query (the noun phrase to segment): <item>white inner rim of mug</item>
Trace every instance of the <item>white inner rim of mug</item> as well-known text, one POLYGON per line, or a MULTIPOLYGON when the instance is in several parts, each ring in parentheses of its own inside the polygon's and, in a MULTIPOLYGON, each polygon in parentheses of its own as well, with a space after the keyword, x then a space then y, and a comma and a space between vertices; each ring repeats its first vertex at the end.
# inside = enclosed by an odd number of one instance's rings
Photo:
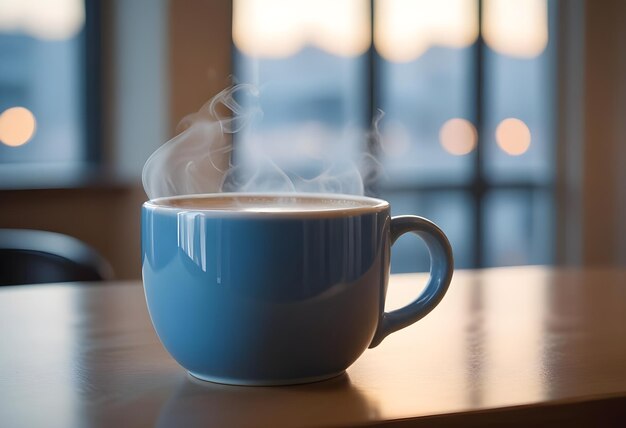
POLYGON ((307 217, 356 215, 383 211, 389 208, 389 203, 383 200, 369 197, 343 194, 289 193, 217 193, 213 194, 200 194, 173 196, 157 198, 144 203, 144 208, 180 212, 201 212, 206 215, 227 216, 242 216, 259 215, 277 217, 307 217), (204 206, 198 206, 198 200, 204 200, 208 206, 211 200, 225 200, 227 204, 218 207, 204 206), (314 203, 312 208, 297 208, 298 203, 305 205, 309 203, 314 203), (231 203, 239 201, 245 206, 234 209, 231 203), (189 206, 185 206, 185 201, 190 201, 189 206), (284 207, 291 203, 293 207, 284 207))

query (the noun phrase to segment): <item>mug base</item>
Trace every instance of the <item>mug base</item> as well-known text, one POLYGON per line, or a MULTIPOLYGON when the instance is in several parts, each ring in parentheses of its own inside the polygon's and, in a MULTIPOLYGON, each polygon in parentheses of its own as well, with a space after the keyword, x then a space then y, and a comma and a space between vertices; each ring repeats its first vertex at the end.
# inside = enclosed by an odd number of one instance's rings
POLYGON ((344 374, 345 370, 339 372, 326 375, 289 379, 281 379, 275 380, 271 379, 263 380, 254 380, 208 376, 188 371, 189 375, 194 378, 202 381, 220 384, 238 386, 282 386, 304 384, 318 382, 337 377, 344 374))

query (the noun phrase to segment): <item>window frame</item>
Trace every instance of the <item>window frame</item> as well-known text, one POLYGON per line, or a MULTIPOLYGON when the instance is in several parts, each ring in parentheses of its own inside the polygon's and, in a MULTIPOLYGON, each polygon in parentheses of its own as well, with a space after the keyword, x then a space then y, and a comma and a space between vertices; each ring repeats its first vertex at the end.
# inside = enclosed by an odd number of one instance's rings
MULTIPOLYGON (((512 180, 504 182, 491 182, 486 179, 484 154, 486 129, 483 118, 486 111, 485 93, 486 79, 485 67, 486 61, 486 46, 482 33, 482 22, 483 0, 476 0, 478 23, 478 35, 476 41, 471 47, 473 64, 472 76, 473 88, 473 114, 472 121, 476 128, 478 136, 473 158, 473 174, 471 179, 462 184, 415 183, 411 184, 378 186, 375 190, 375 194, 398 192, 421 194, 454 191, 469 194, 473 202, 471 227, 473 231, 472 251, 470 268, 486 268, 485 257, 486 216, 485 199, 487 194, 497 191, 521 191, 531 200, 534 193, 540 191, 548 191, 554 201, 555 189, 554 179, 547 183, 538 183, 532 180, 512 180)), ((373 42, 368 54, 368 91, 370 102, 368 124, 373 122, 379 85, 377 78, 379 74, 381 57, 375 51, 373 42)), ((548 0, 548 21, 549 43, 545 50, 552 50, 556 34, 557 3, 552 0, 548 0)), ((555 81, 556 56, 550 52, 550 80, 555 81)), ((374 12, 374 0, 370 0, 372 37, 375 17, 374 12)), ((556 92, 552 98, 552 111, 556 112, 556 92)), ((552 209, 548 221, 554 223, 554 209, 552 209)), ((554 250, 550 249, 550 253, 554 260, 554 250)), ((556 140, 553 130, 553 142, 556 140)))
MULTIPOLYGON (((539 192, 548 192, 551 201, 556 201, 556 177, 553 176, 549 182, 541 183, 528 179, 515 179, 499 182, 489 181, 486 177, 486 163, 484 158, 487 130, 483 120, 486 110, 485 92, 486 80, 485 66, 487 62, 486 44, 482 35, 482 22, 483 0, 475 0, 478 20, 478 35, 476 41, 470 48, 472 52, 472 63, 473 115, 471 119, 478 132, 477 145, 473 153, 473 174, 471 179, 464 183, 457 184, 441 183, 406 183, 400 184, 378 183, 367 189, 369 194, 376 196, 387 193, 412 193, 417 196, 442 192, 459 192, 469 195, 473 203, 471 207, 472 218, 469 222, 473 236, 471 247, 471 260, 469 268, 487 268, 486 259, 486 196, 492 192, 511 191, 522 194, 532 203, 534 195, 539 192)), ((375 0, 369 0, 370 16, 370 37, 372 41, 366 53, 366 68, 363 70, 367 103, 365 111, 364 123, 373 123, 379 103, 381 84, 380 80, 382 59, 376 51, 374 44, 375 0)), ((557 38, 558 4, 553 0, 547 0, 548 8, 548 29, 549 33, 547 50, 549 57, 549 81, 556 87, 557 56, 554 50, 557 38)), ((555 249, 556 230, 553 230, 547 263, 553 263, 556 258, 555 249)), ((233 72, 236 74, 239 53, 231 40, 231 60, 233 72)), ((550 225, 555 225, 556 209, 554 202, 549 211, 549 216, 546 220, 550 225)), ((551 99, 551 110, 556 116, 557 96, 556 90, 551 99)), ((369 153, 376 157, 379 149, 375 144, 368 145, 369 153)), ((555 146, 552 150, 556 164, 556 130, 553 128, 551 141, 555 141, 555 146)))
POLYGON ((85 21, 83 30, 81 47, 83 59, 82 67, 83 71, 83 79, 82 83, 83 93, 83 143, 85 151, 84 156, 84 163, 93 166, 100 166, 103 162, 103 139, 102 135, 103 125, 103 54, 102 33, 103 27, 102 23, 103 15, 102 0, 84 0, 85 14, 85 21))

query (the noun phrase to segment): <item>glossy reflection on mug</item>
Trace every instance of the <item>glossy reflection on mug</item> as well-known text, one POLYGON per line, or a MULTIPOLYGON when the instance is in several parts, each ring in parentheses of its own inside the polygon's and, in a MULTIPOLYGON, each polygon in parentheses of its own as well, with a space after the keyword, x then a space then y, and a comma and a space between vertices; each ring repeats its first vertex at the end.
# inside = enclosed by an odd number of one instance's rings
POLYGON ((193 375, 201 379, 233 384, 260 385, 304 383, 337 376, 356 360, 368 346, 375 346, 388 334, 421 318, 437 304, 447 289, 452 271, 452 259, 448 242, 441 231, 425 219, 409 217, 391 221, 388 202, 372 198, 341 196, 221 195, 161 199, 144 204, 142 215, 143 273, 146 297, 151 318, 160 339, 172 356, 193 375), (399 235, 409 231, 419 234, 431 249, 433 280, 420 299, 400 311, 384 314, 384 299, 388 277, 390 245, 399 235))

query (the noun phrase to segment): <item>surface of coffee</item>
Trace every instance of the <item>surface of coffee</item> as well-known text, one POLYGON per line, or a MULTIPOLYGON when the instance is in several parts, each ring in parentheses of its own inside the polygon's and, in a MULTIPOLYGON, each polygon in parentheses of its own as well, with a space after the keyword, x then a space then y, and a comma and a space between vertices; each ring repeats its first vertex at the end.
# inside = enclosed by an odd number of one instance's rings
POLYGON ((225 194, 216 194, 212 195, 193 195, 164 198, 160 198, 150 202, 157 206, 191 210, 212 211, 274 213, 308 213, 323 212, 368 211, 374 209, 381 209, 387 207, 387 203, 381 200, 344 195, 267 195, 225 194))

